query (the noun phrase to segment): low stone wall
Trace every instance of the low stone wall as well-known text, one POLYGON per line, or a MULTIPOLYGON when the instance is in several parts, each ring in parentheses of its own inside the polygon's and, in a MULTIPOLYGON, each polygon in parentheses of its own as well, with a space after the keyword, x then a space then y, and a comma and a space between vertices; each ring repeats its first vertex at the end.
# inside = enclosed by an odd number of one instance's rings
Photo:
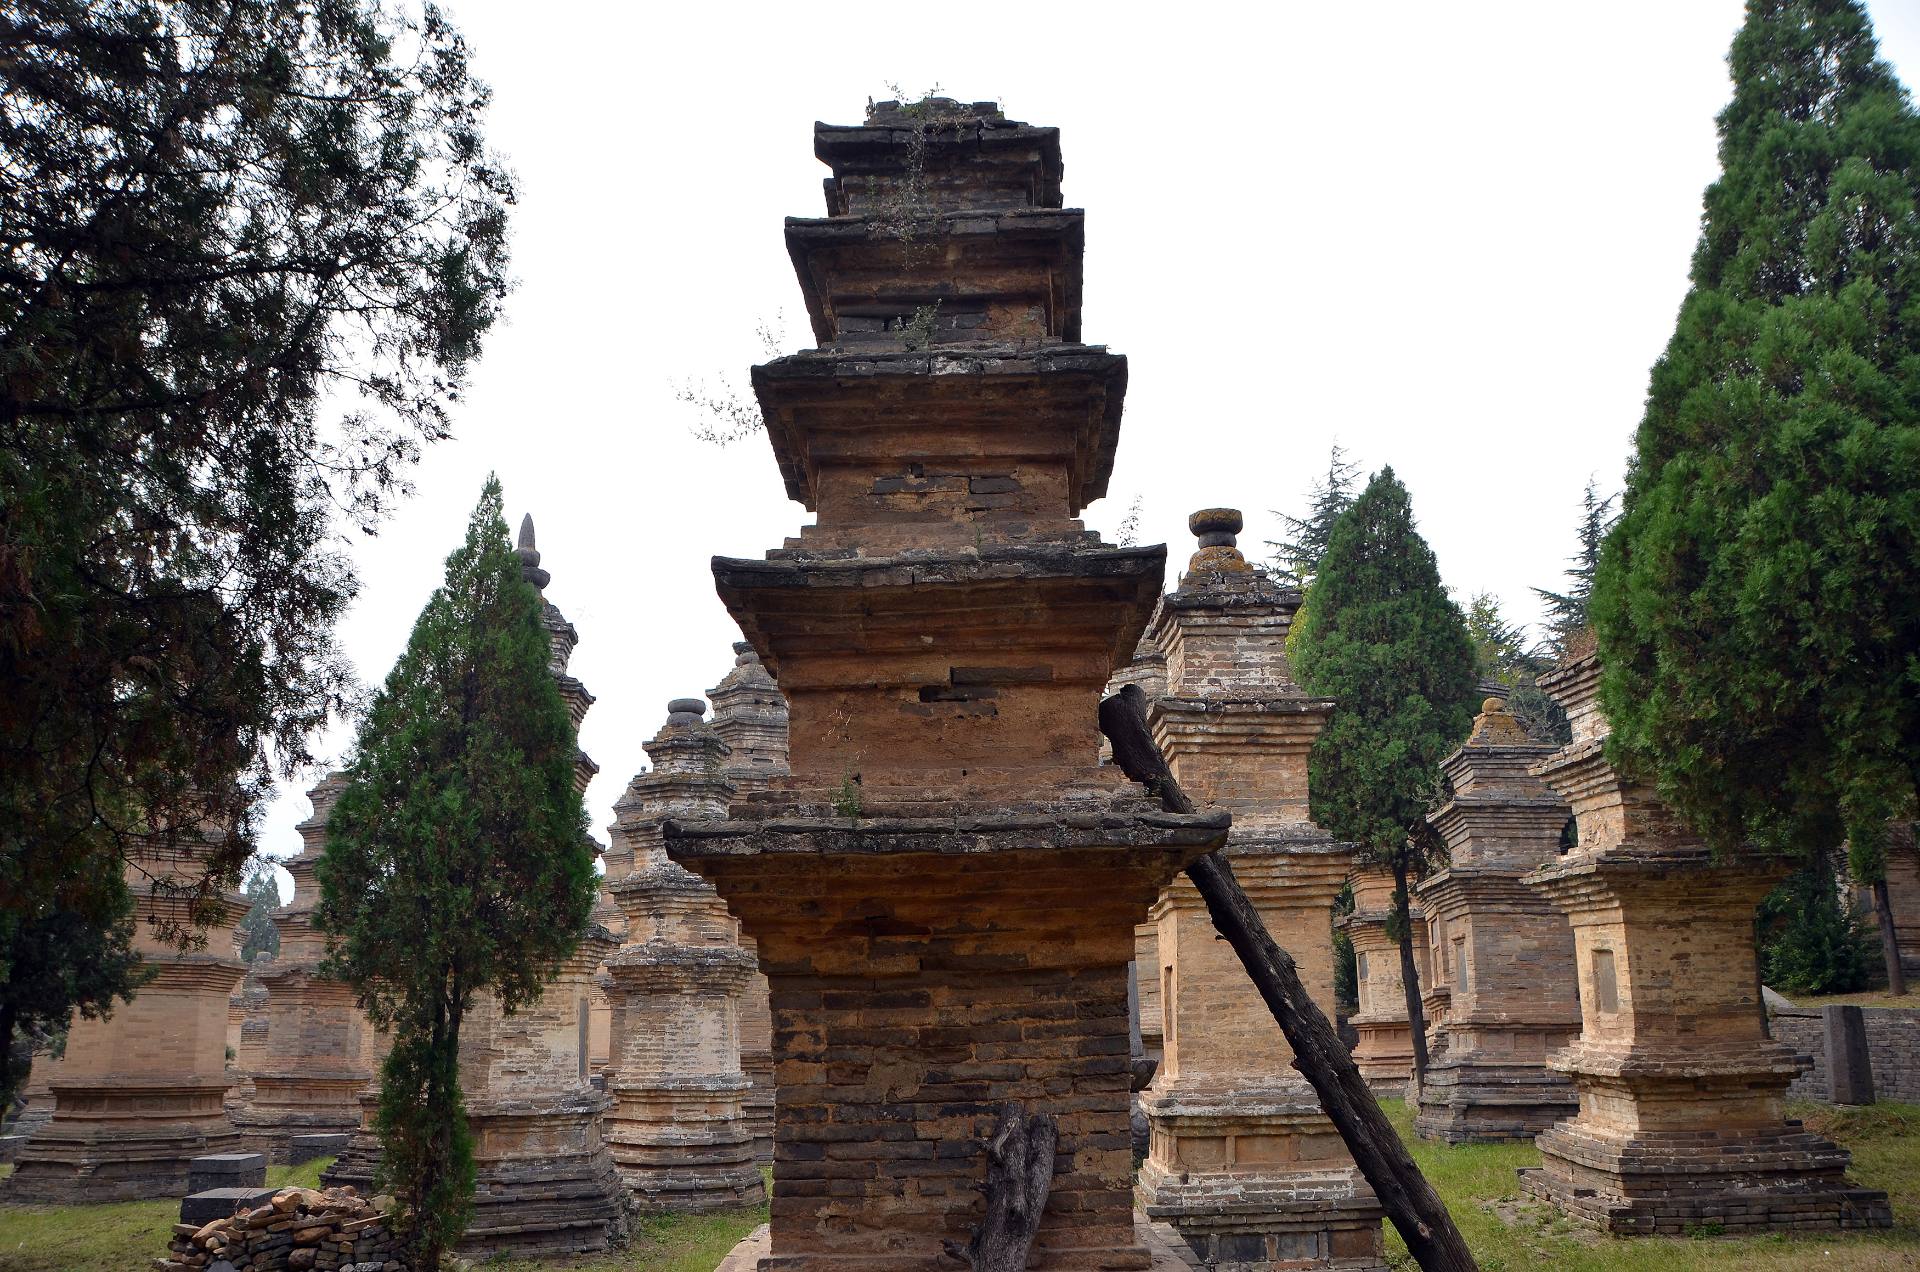
POLYGON ((176 1224, 168 1258, 154 1261, 156 1272, 190 1269, 227 1272, 410 1272, 410 1265, 402 1258, 385 1214, 349 1188, 318 1190, 292 1187, 276 1193, 269 1204, 199 1226, 176 1224))
MULTIPOLYGON (((1920 1103, 1920 1008, 1869 1008, 1862 1009, 1875 1096, 1879 1099, 1920 1103)), ((1775 1039, 1814 1060, 1812 1067, 1788 1087, 1789 1097, 1828 1101, 1832 1098, 1824 1024, 1820 1008, 1775 1008, 1769 1025, 1775 1039)))

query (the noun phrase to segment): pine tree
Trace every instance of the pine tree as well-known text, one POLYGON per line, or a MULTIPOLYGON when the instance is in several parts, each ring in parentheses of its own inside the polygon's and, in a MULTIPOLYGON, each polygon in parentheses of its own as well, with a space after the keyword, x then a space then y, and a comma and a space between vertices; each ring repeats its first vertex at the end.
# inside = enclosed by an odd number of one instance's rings
POLYGON ((1336 443, 1331 446, 1326 474, 1318 479, 1309 494, 1307 515, 1303 518, 1279 513, 1287 539, 1268 542, 1266 546, 1273 550, 1273 569, 1280 578, 1304 588, 1312 582, 1327 547, 1333 526, 1353 501, 1353 485, 1360 466, 1347 460, 1345 451, 1336 443))
MULTIPOLYGON (((354 686, 332 630, 356 590, 349 561, 330 544, 337 508, 370 529, 422 443, 447 435, 447 413, 504 295, 510 179, 484 144, 487 89, 469 76, 465 43, 434 7, 380 0, 13 0, 0 9, 0 224, 6 263, 0 270, 0 1025, 63 1030, 74 1011, 96 1016, 135 987, 124 861, 133 832, 161 847, 213 827, 222 833, 193 901, 209 923, 239 880, 275 770, 293 771, 354 686)), ((0 1047, 0 1089, 15 1078, 0 1047)))
POLYGON ((261 953, 277 958, 280 948, 279 932, 272 920, 273 913, 281 904, 274 863, 270 859, 256 856, 250 865, 242 891, 250 907, 238 927, 242 959, 250 963, 261 953))
MULTIPOLYGON (((1873 883, 1885 935, 1893 930, 1874 850, 1890 818, 1912 815, 1920 779, 1920 231, 1920 116, 1877 51, 1867 14, 1854 0, 1752 0, 1730 56, 1735 93, 1719 118, 1721 177, 1706 191, 1703 227, 1674 335, 1653 370, 1618 527, 1606 541, 1592 603, 1615 760, 1655 780, 1661 795, 1718 849, 1750 843, 1804 856, 1851 838, 1856 878, 1873 883)), ((1889 975, 1900 985, 1896 951, 1888 944, 1889 975)))
POLYGON ((489 479, 462 546, 448 558, 445 581, 423 609, 404 652, 369 710, 344 787, 330 815, 316 922, 329 936, 329 971, 351 982, 371 1019, 392 1032, 376 1123, 383 1146, 382 1177, 401 1203, 419 1267, 431 1271, 464 1228, 474 1184, 471 1144, 459 1082, 460 1021, 479 992, 492 992, 508 1012, 533 999, 578 941, 587 924, 595 887, 594 855, 574 777, 577 738, 551 673, 541 602, 508 541, 498 481, 489 479))
POLYGON ((1566 571, 1567 591, 1563 593, 1537 587, 1532 589, 1545 604, 1545 621, 1551 662, 1564 656, 1571 638, 1587 631, 1591 624, 1590 609, 1593 583, 1603 544, 1615 521, 1614 508, 1618 496, 1599 497, 1596 479, 1590 478, 1583 493, 1581 521, 1577 531, 1579 546, 1566 571))
POLYGON ((1424 821, 1436 788, 1438 762, 1466 737, 1477 704, 1475 652, 1464 618, 1443 587, 1433 553, 1416 529, 1407 491, 1385 467, 1337 521, 1291 640, 1294 668, 1307 692, 1336 700, 1336 710, 1309 756, 1311 814, 1316 823, 1357 846, 1360 858, 1391 870, 1396 883, 1393 933, 1398 941, 1419 1076, 1425 1069, 1424 1028, 1412 944, 1408 891, 1436 850, 1424 821))

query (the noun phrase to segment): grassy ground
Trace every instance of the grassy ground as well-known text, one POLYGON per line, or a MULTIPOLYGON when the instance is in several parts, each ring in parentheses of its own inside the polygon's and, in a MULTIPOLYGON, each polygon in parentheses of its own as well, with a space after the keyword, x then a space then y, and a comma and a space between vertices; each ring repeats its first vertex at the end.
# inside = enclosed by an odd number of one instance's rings
MULTIPOLYGON (((1920 1268, 1920 1106, 1885 1103, 1847 1111, 1816 1104, 1796 1104, 1794 1115, 1853 1150, 1855 1181, 1890 1192, 1896 1225, 1892 1233, 1843 1235, 1616 1239, 1576 1230, 1546 1208, 1521 1200, 1515 1169, 1539 1164, 1539 1153, 1530 1145, 1443 1146, 1414 1138, 1409 1110, 1399 1101, 1383 1104, 1423 1172, 1442 1195, 1485 1272, 1713 1272, 1795 1272, 1816 1267, 1875 1272, 1920 1268)), ((1390 1224, 1387 1235, 1390 1260, 1397 1269, 1415 1267, 1390 1224)))
POLYGON ((1790 996, 1790 1001, 1797 1007, 1815 1008, 1827 1005, 1857 1005, 1867 1007, 1891 1007, 1920 1008, 1920 987, 1915 987, 1902 997, 1894 997, 1883 988, 1847 994, 1790 996))
MULTIPOLYGON (((178 1215, 178 1200, 74 1207, 0 1205, 0 1272, 140 1272, 165 1253, 171 1227, 178 1215)), ((709 1272, 738 1241, 767 1218, 765 1207, 697 1217, 647 1217, 640 1221, 630 1247, 614 1256, 587 1260, 539 1262, 501 1261, 484 1264, 488 1272, 536 1272, 564 1268, 569 1272, 709 1272)), ((268 1186, 318 1186, 320 1173, 332 1159, 321 1159, 296 1167, 272 1167, 267 1172, 268 1186)))
MULTIPOLYGON (((1385 1105, 1422 1169, 1446 1200, 1486 1272, 1797 1272, 1814 1267, 1866 1272, 1920 1269, 1920 1106, 1885 1103, 1851 1110, 1804 1103, 1794 1114, 1853 1150, 1855 1180, 1890 1192, 1897 1226, 1891 1233, 1839 1236, 1620 1240, 1600 1237, 1572 1228, 1541 1207, 1521 1201, 1514 1171, 1540 1161, 1531 1145, 1440 1146, 1412 1138, 1409 1113, 1399 1101, 1385 1105)), ((138 1272, 163 1250, 178 1203, 152 1202, 77 1208, 0 1206, 0 1272, 138 1272)), ((766 1219, 765 1207, 710 1216, 644 1219, 630 1248, 611 1256, 575 1261, 489 1263, 488 1272, 709 1272, 736 1242, 766 1219)), ((269 1170, 269 1184, 315 1184, 325 1162, 269 1170)), ((1396 1235, 1388 1228, 1388 1248, 1396 1267, 1413 1267, 1396 1235)))
MULTIPOLYGON (((152 1259, 165 1255, 171 1227, 180 1214, 178 1200, 122 1203, 82 1207, 0 1206, 0 1272, 132 1272, 149 1267, 152 1259)), ((268 1186, 318 1186, 320 1173, 332 1159, 321 1159, 296 1167, 270 1167, 267 1172, 268 1186)))

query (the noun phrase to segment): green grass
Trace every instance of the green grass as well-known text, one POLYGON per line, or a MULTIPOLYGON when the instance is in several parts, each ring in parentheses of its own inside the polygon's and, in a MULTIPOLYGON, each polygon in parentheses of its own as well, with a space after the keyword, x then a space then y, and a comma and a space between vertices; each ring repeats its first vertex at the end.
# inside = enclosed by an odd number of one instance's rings
MULTIPOLYGON (((1920 1268, 1920 1106, 1886 1103, 1846 1111, 1816 1104, 1796 1104, 1792 1113, 1854 1151, 1853 1179, 1864 1185, 1889 1191, 1897 1225, 1891 1232, 1869 1235, 1766 1236, 1745 1238, 1610 1238, 1577 1229, 1546 1207, 1521 1199, 1515 1169, 1538 1165, 1541 1157, 1531 1144, 1442 1146, 1413 1137, 1410 1112, 1400 1100, 1382 1103, 1425 1176, 1442 1195, 1484 1272, 1712 1272, 1788 1272, 1821 1267, 1867 1272, 1920 1268)), ((1387 1243, 1391 1266, 1408 1269, 1415 1267, 1396 1231, 1388 1224, 1387 1243)))
MULTIPOLYGON (((177 1200, 70 1207, 0 1205, 0 1272, 140 1272, 164 1254, 180 1206, 177 1200)), ((570 1272, 709 1272, 742 1237, 768 1218, 765 1205, 755 1208, 703 1216, 646 1216, 639 1220, 629 1247, 611 1256, 570 1261, 490 1261, 483 1265, 490 1272, 525 1272, 563 1268, 570 1272)), ((296 1167, 269 1167, 267 1185, 319 1187, 319 1176, 332 1159, 318 1159, 296 1167)))
MULTIPOLYGON (((1606 1238, 1576 1229, 1541 1206, 1521 1200, 1514 1170, 1540 1162, 1532 1145, 1435 1145, 1412 1137, 1410 1112, 1397 1100, 1384 1105, 1423 1171, 1445 1199, 1485 1272, 1793 1272, 1814 1267, 1876 1272, 1920 1268, 1920 1106, 1890 1103, 1850 1109, 1798 1103, 1793 1114, 1853 1150, 1855 1180, 1891 1193, 1896 1226, 1889 1234, 1737 1238, 1606 1238)), ((163 1251, 178 1205, 174 1201, 63 1208, 0 1205, 0 1272, 137 1272, 163 1251)), ((489 1272, 708 1272, 743 1237, 767 1217, 765 1207, 690 1217, 651 1216, 640 1221, 630 1247, 615 1254, 582 1260, 503 1261, 484 1264, 489 1272)), ((270 1169, 268 1183, 315 1185, 324 1160, 297 1167, 270 1169)), ((1386 1241, 1395 1267, 1413 1268, 1404 1246, 1389 1225, 1386 1241)))

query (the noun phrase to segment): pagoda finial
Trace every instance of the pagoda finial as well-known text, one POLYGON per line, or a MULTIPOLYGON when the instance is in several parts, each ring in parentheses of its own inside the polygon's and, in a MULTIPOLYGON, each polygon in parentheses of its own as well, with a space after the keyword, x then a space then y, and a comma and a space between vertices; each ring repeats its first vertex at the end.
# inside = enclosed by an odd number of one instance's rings
POLYGON ((1199 549, 1190 560, 1188 570, 1192 573, 1236 573, 1250 571, 1251 567, 1237 547, 1237 535, 1243 527, 1243 516, 1237 508, 1210 508, 1197 511, 1189 517, 1189 530, 1197 536, 1199 549))
POLYGON ((540 568, 541 554, 535 545, 535 531, 533 519, 530 513, 524 515, 519 531, 516 554, 521 562, 523 577, 537 589, 543 592, 551 578, 550 572, 540 568))

